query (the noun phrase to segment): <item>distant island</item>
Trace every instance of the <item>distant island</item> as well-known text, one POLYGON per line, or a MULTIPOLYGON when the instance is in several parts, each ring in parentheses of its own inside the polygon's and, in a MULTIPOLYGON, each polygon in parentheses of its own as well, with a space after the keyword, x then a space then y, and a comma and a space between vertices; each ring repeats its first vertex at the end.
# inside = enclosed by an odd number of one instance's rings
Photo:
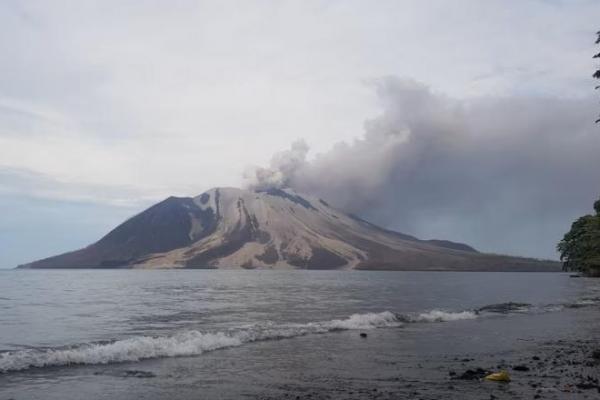
POLYGON ((85 248, 22 265, 18 268, 212 268, 327 269, 489 271, 560 271, 559 262, 481 253, 468 245, 445 240, 421 240, 412 236, 381 228, 358 217, 340 211, 321 199, 299 194, 291 189, 245 190, 233 188, 214 188, 196 197, 170 197, 135 216, 118 226, 97 242, 85 248))

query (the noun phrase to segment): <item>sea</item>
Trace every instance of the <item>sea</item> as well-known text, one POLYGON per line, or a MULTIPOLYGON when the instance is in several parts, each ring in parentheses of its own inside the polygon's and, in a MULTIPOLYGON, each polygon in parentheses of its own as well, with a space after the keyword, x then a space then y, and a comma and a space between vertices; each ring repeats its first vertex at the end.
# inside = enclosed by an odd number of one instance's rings
POLYGON ((531 343, 564 337, 590 329, 580 313, 596 312, 600 299, 600 281, 558 273, 423 272, 221 270, 0 270, 0 399, 174 399, 303 398, 308 393, 323 394, 322 398, 349 398, 361 388, 410 382, 418 379, 419 369, 434 355, 480 354, 513 350, 531 343))

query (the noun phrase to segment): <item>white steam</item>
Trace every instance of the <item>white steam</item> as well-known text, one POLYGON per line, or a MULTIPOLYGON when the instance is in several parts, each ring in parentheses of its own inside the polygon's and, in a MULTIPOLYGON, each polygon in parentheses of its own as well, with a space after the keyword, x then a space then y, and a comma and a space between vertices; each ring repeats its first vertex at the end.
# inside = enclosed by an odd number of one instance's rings
POLYGON ((280 189, 288 186, 296 171, 303 167, 306 162, 306 156, 309 150, 309 147, 304 140, 299 140, 291 144, 290 149, 275 154, 271 159, 270 166, 266 168, 254 166, 247 169, 244 174, 244 179, 247 187, 255 190, 280 189))

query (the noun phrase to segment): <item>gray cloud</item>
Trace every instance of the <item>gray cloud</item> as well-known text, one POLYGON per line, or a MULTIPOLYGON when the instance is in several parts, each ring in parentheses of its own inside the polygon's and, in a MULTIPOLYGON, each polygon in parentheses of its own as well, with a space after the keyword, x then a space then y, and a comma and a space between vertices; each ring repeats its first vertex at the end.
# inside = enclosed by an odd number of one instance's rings
POLYGON ((51 201, 59 201, 100 205, 108 207, 119 207, 131 210, 141 209, 150 205, 162 197, 162 192, 150 189, 141 190, 133 185, 105 185, 75 182, 66 182, 55 179, 50 176, 25 169, 4 167, 0 164, 0 196, 21 197, 44 199, 51 201))
MULTIPOLYGON (((350 143, 342 142, 309 161, 294 158, 290 175, 278 177, 278 182, 285 182, 300 191, 318 195, 351 212, 357 213, 379 224, 423 237, 436 237, 467 241, 483 250, 555 258, 554 245, 575 216, 589 209, 600 193, 600 134, 593 123, 596 105, 592 99, 576 100, 534 97, 483 98, 467 100, 452 99, 433 92, 425 86, 410 80, 387 78, 375 83, 383 110, 381 115, 366 122, 364 136, 350 143)), ((280 158, 287 153, 278 154, 278 164, 286 164, 280 158)))
POLYGON ((300 136, 318 152, 329 148, 336 142, 361 135, 360 123, 377 110, 365 79, 392 73, 418 78, 457 98, 487 95, 544 94, 580 96, 591 91, 596 17, 600 4, 586 1, 562 3, 510 1, 479 2, 470 0, 448 2, 396 1, 293 2, 233 1, 203 2, 184 0, 166 8, 163 2, 56 0, 52 2, 0 1, 0 51, 4 56, 0 68, 0 166, 31 171, 65 183, 102 186, 136 186, 137 191, 153 195, 197 193, 214 186, 240 185, 239 171, 249 164, 264 164, 275 151, 300 136))

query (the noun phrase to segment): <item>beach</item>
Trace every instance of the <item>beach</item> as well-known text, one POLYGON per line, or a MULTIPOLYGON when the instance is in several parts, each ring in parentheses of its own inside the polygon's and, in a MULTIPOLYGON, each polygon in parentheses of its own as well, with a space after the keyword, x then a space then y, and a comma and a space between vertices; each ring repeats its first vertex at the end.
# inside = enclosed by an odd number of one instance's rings
POLYGON ((0 399, 144 398, 295 399, 590 399, 598 397, 599 348, 599 286, 594 279, 571 278, 566 274, 412 273, 383 273, 305 272, 276 273, 196 271, 187 274, 131 271, 81 272, 73 278, 64 275, 73 272, 44 272, 43 280, 30 271, 17 274, 35 290, 48 290, 48 302, 43 306, 55 310, 45 326, 28 316, 42 306, 17 298, 2 301, 4 322, 1 326, 2 350, 0 357, 0 399), (487 373, 507 370, 511 382, 492 382, 482 379, 487 373), (63 281, 60 291, 51 285, 52 281, 63 281), (103 306, 96 295, 106 297, 103 306))

